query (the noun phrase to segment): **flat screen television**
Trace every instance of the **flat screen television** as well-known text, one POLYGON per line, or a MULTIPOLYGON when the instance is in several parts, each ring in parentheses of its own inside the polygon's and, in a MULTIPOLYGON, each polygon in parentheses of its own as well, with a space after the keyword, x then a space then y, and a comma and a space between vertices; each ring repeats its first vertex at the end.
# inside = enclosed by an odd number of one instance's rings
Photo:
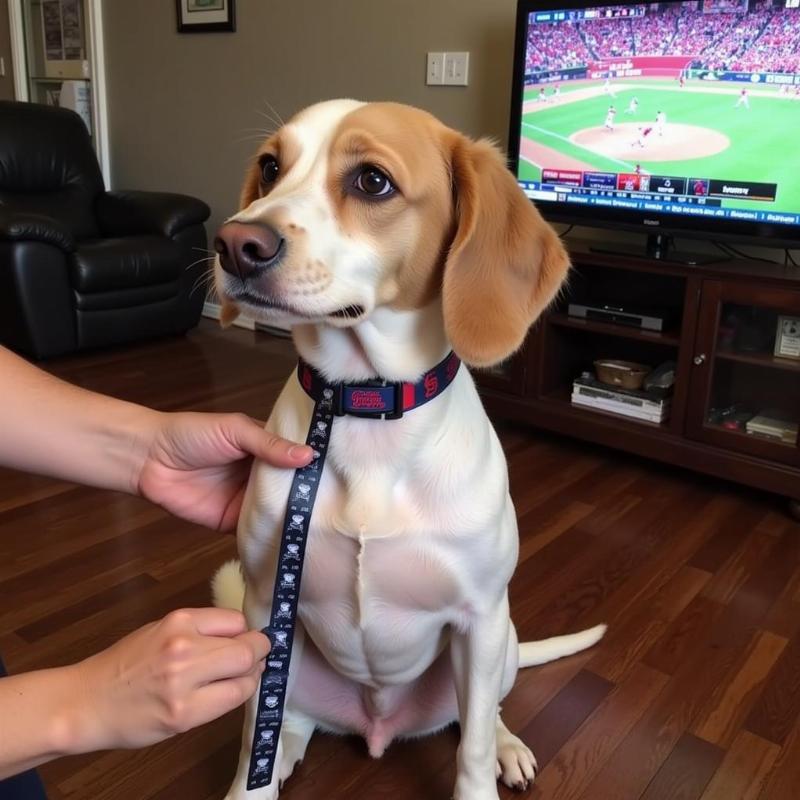
POLYGON ((522 188, 549 220, 632 230, 652 234, 682 234, 714 240, 735 240, 770 246, 796 246, 800 240, 800 0, 708 0, 638 3, 579 0, 520 0, 518 8, 509 150, 512 168, 522 188))

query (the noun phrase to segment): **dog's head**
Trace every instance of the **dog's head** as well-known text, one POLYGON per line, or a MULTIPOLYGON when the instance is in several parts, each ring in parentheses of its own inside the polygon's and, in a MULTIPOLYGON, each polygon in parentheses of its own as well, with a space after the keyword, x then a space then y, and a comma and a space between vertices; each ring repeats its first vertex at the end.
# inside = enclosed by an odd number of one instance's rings
POLYGON ((245 178, 240 209, 221 229, 215 243, 219 257, 215 277, 228 322, 240 308, 261 321, 289 324, 318 323, 341 327, 356 326, 380 306, 403 310, 422 308, 440 296, 446 333, 455 351, 470 365, 490 365, 505 359, 519 347, 530 325, 556 294, 568 270, 568 258, 558 237, 520 190, 497 148, 485 141, 472 141, 421 110, 397 104, 341 100, 318 104, 303 111, 262 144, 245 178))

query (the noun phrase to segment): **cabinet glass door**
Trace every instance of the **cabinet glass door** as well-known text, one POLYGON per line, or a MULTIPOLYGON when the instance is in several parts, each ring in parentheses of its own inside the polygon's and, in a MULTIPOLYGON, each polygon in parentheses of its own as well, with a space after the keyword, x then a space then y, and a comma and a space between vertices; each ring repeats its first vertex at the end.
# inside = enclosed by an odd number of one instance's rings
POLYGON ((704 284, 698 343, 694 357, 690 427, 696 438, 730 449, 792 464, 800 464, 800 450, 798 446, 798 425, 800 421, 800 292, 771 289, 757 289, 710 280, 704 284))

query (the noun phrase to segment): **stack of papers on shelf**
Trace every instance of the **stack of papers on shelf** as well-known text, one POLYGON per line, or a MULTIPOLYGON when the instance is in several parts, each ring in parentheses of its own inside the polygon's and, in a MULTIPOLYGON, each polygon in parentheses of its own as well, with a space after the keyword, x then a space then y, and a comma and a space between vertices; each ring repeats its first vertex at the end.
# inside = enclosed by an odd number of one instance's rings
POLYGON ((592 377, 582 376, 574 380, 571 400, 574 405, 592 408, 654 423, 660 423, 668 420, 671 401, 661 393, 638 390, 628 390, 602 383, 592 377))
POLYGON ((798 437, 798 422, 783 412, 773 409, 764 409, 746 423, 746 433, 759 435, 779 439, 786 444, 796 444, 798 437))

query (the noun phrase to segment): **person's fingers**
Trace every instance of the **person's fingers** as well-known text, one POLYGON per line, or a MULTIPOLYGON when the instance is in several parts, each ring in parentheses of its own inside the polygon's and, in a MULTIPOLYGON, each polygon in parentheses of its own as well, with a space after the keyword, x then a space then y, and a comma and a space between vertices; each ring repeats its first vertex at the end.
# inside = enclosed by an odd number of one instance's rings
POLYGON ((191 705, 187 710, 187 717, 183 722, 182 727, 187 730, 206 723, 219 717, 240 706, 256 693, 259 687, 261 669, 259 665, 247 675, 236 678, 214 682, 200 688, 193 695, 191 705))
POLYGON ((198 687, 222 680, 237 678, 249 675, 255 668, 260 673, 269 650, 269 641, 265 635, 256 631, 250 631, 233 639, 225 640, 224 646, 216 646, 213 640, 204 640, 203 646, 209 648, 203 653, 199 653, 197 659, 187 668, 186 679, 190 685, 198 687))
POLYGON ((232 637, 238 636, 247 631, 247 623, 242 613, 231 609, 209 608, 194 608, 174 611, 166 616, 163 621, 169 632, 173 633, 177 636, 184 635, 194 632, 207 636, 232 637))
POLYGON ((227 431, 235 446, 259 459, 277 467, 297 467, 304 466, 310 462, 314 451, 309 446, 290 441, 264 430, 252 419, 243 415, 233 415, 230 419, 230 423, 227 431))
POLYGON ((250 630, 235 637, 235 641, 244 644, 251 649, 256 660, 260 661, 266 658, 271 649, 271 644, 269 639, 262 631, 250 630))

